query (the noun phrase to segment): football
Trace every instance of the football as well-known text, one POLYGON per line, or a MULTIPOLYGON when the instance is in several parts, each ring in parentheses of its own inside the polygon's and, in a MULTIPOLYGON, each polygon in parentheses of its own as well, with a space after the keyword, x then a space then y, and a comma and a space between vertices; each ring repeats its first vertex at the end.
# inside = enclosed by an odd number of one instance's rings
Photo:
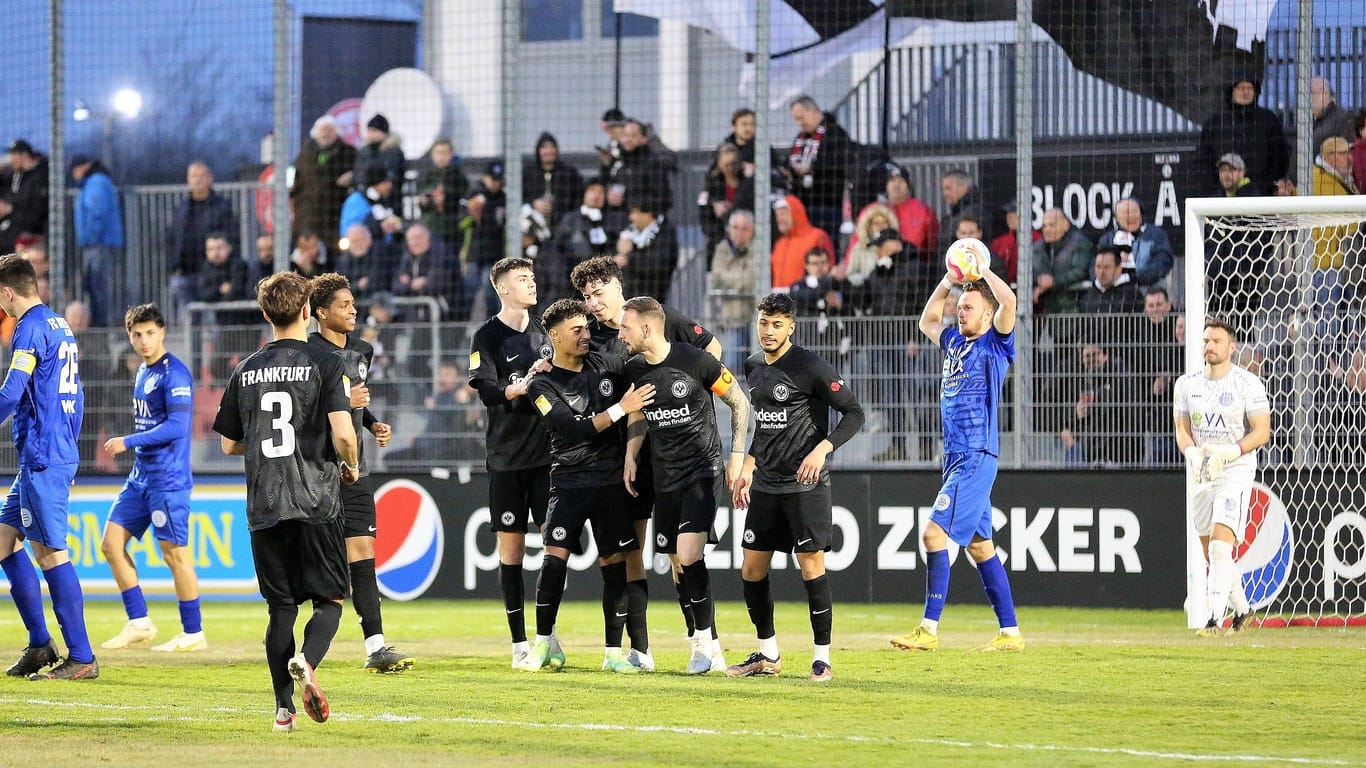
POLYGON ((983 242, 975 238, 964 238, 956 241, 946 250, 945 259, 947 274, 952 282, 961 284, 982 279, 983 268, 989 264, 990 252, 983 242))

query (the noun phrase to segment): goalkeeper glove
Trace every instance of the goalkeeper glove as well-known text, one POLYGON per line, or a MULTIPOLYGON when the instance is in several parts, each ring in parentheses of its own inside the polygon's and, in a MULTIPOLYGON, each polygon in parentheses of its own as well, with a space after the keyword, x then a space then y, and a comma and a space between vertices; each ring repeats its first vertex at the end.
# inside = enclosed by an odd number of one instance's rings
POLYGON ((1208 456, 1205 466, 1209 481, 1215 480, 1221 475, 1229 462, 1234 461, 1242 456, 1242 449, 1236 444, 1213 444, 1202 446, 1201 450, 1208 456))
POLYGON ((1204 454, 1199 446, 1192 445, 1183 449, 1183 455, 1190 468, 1198 473, 1200 471, 1204 458, 1204 454))

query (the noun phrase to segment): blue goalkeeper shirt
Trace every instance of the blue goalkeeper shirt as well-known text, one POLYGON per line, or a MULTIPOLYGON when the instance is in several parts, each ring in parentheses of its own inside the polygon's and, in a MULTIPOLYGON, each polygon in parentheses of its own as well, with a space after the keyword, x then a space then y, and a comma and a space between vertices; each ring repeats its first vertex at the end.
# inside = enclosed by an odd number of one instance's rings
POLYGON ((1006 373, 1014 357, 1014 334, 1001 335, 994 327, 972 340, 966 340, 955 326, 949 326, 941 334, 939 342, 945 356, 943 363, 940 400, 945 453, 981 451, 1000 457, 999 417, 1000 399, 1006 373))
POLYGON ((193 385, 190 371, 182 361, 168 353, 153 363, 140 366, 135 380, 133 398, 134 433, 125 438, 125 445, 135 451, 135 462, 128 481, 137 486, 159 490, 178 490, 192 488, 190 462, 190 438, 193 403, 193 385))
POLYGON ((11 363, 0 391, 0 421, 13 416, 12 431, 20 467, 38 468, 79 463, 77 441, 83 417, 84 397, 79 371, 78 351, 75 337, 66 321, 44 305, 38 303, 19 317, 13 336, 11 363))

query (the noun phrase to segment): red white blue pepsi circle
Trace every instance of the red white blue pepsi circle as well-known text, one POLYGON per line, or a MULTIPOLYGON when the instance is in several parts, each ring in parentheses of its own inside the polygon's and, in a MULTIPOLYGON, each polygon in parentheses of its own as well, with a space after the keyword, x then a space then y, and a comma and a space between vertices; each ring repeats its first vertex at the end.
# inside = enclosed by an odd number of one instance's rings
POLYGON ((1274 602, 1289 582, 1294 569, 1295 533, 1285 506, 1272 490, 1263 484, 1254 482, 1252 487, 1247 526, 1241 543, 1235 553, 1243 575, 1243 584, 1250 606, 1254 609, 1266 607, 1274 602))
POLYGON ((414 599, 422 595, 431 585, 440 570, 444 548, 444 531, 439 509, 431 495, 420 485, 409 480, 397 479, 385 483, 376 491, 376 519, 375 564, 379 590, 387 598, 403 601, 414 599))

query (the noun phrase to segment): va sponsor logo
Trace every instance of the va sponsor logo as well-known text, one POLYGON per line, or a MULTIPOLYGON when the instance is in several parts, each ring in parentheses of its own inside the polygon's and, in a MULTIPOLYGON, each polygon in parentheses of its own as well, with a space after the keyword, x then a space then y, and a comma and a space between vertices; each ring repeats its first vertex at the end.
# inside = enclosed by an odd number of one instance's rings
POLYGON ((430 587, 440 569, 444 548, 444 532, 439 509, 430 494, 421 486, 411 481, 399 479, 384 484, 376 491, 376 521, 375 562, 378 586, 384 596, 397 600, 409 600, 419 597, 430 587))
POLYGON ((1356 512, 1340 512, 1330 519, 1324 530, 1323 553, 1323 596, 1326 601, 1338 598, 1339 581, 1359 580, 1366 575, 1366 556, 1359 543, 1366 539, 1366 517, 1356 512), (1350 562, 1344 559, 1344 554, 1349 555, 1353 558, 1350 562))

